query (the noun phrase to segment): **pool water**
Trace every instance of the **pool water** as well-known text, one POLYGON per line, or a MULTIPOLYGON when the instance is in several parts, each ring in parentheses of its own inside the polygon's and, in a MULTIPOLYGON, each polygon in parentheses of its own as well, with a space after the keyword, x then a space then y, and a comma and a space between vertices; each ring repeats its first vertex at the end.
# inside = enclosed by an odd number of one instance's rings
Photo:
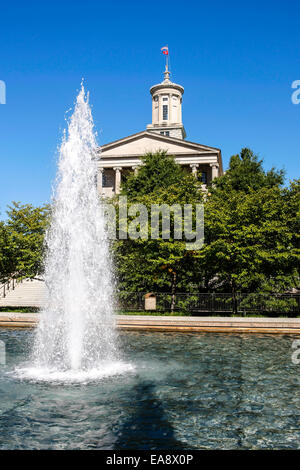
POLYGON ((122 353, 126 363, 132 365, 131 369, 93 381, 77 383, 43 382, 20 378, 16 372, 28 358, 34 330, 0 329, 0 339, 6 343, 7 364, 0 366, 0 449, 160 449, 300 449, 300 413, 299 386, 300 366, 291 362, 293 336, 164 333, 138 332, 122 332, 120 336, 122 353))

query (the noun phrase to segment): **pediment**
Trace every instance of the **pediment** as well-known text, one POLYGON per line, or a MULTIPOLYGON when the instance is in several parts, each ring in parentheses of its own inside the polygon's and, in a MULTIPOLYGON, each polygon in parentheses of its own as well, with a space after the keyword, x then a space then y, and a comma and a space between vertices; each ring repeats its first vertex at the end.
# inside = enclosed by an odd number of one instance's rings
POLYGON ((215 148, 175 138, 164 136, 146 131, 145 131, 132 135, 116 141, 107 144, 101 147, 101 158, 124 156, 140 156, 148 152, 154 152, 160 150, 166 151, 170 154, 179 155, 184 155, 188 154, 193 155, 206 154, 217 154, 221 151, 215 148))

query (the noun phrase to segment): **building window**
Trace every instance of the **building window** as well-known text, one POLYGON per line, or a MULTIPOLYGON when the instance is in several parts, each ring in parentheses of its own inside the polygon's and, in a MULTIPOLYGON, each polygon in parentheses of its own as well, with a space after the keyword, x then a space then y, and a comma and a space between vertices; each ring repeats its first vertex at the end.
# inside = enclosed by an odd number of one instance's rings
POLYGON ((163 120, 168 120, 168 105, 163 105, 163 120))
POLYGON ((159 133, 162 135, 164 135, 164 132, 162 131, 159 133))
POLYGON ((102 173, 102 187, 113 187, 114 181, 114 177, 113 173, 109 170, 104 170, 102 173))
POLYGON ((170 134, 169 131, 166 131, 165 134, 167 136, 171 135, 170 134))
POLYGON ((200 180, 203 184, 207 184, 207 174, 206 172, 202 172, 200 176, 200 180))
POLYGON ((167 97, 163 97, 163 101, 168 101, 168 98, 167 97))
POLYGON ((107 187, 107 183, 108 183, 107 179, 107 175, 105 171, 103 171, 102 174, 102 185, 103 187, 107 187))
POLYGON ((155 100, 157 103, 158 99, 158 96, 155 96, 154 98, 154 102, 155 100))

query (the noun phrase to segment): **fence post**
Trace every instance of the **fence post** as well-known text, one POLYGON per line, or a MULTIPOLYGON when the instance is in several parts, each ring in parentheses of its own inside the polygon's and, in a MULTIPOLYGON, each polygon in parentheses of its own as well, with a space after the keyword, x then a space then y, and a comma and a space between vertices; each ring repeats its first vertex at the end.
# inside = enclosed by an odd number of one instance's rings
POLYGON ((138 300, 139 310, 143 310, 142 299, 142 293, 139 292, 138 295, 138 300))

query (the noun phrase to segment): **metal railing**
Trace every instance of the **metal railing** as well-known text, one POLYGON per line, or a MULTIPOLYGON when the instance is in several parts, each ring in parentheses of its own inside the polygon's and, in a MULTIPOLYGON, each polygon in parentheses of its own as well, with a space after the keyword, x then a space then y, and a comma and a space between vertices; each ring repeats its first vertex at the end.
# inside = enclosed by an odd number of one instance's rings
MULTIPOLYGON (((300 315, 300 293, 292 294, 288 293, 284 294, 272 293, 239 293, 234 296, 229 293, 177 293, 175 297, 175 304, 174 311, 181 311, 196 315, 199 314, 203 315, 214 314, 229 314, 236 313, 241 315, 252 314, 276 315, 283 314, 293 316, 300 315)), ((124 292, 119 292, 117 306, 119 310, 130 311, 141 311, 145 310, 145 292, 124 292)), ((155 293, 156 301, 156 310, 162 312, 171 311, 172 293, 155 293)))
POLYGON ((10 278, 6 280, 0 284, 0 299, 3 298, 5 298, 8 292, 14 290, 17 284, 22 283, 23 279, 18 276, 19 275, 15 275, 10 278))

